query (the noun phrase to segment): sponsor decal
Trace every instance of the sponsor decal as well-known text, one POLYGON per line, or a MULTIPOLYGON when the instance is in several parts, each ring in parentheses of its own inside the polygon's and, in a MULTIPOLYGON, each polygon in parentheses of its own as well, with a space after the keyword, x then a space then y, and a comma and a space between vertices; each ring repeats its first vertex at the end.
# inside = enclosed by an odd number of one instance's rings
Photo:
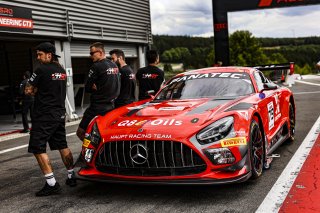
POLYGON ((279 94, 277 94, 273 97, 275 97, 276 111, 275 113, 277 114, 280 113, 280 105, 279 98, 279 94))
POLYGON ((111 135, 110 138, 111 139, 121 140, 126 139, 158 139, 171 139, 172 137, 172 135, 170 134, 124 134, 122 135, 111 135))
POLYGON ((239 79, 243 79, 247 77, 247 75, 243 73, 229 73, 225 72, 227 73, 216 73, 198 74, 187 75, 180 77, 178 77, 172 80, 170 83, 184 81, 197 79, 210 78, 230 78, 239 79))
POLYGON ((142 121, 134 120, 125 120, 118 123, 118 126, 123 126, 127 127, 132 126, 141 126, 149 122, 150 125, 153 126, 177 126, 182 125, 182 121, 181 120, 169 119, 157 119, 150 122, 148 121, 150 120, 140 120, 142 121))
POLYGON ((162 111, 174 111, 175 110, 180 111, 184 110, 185 107, 181 106, 179 107, 162 107, 157 110, 162 111))
POLYGON ((65 80, 67 76, 65 73, 55 73, 51 75, 52 80, 65 80))
POLYGON ((280 113, 275 117, 275 121, 276 121, 281 118, 281 113, 280 113))
POLYGON ((268 110, 268 114, 269 130, 271 130, 274 126, 274 109, 273 102, 270 102, 270 104, 269 102, 267 106, 268 110))
POLYGON ((220 141, 222 147, 227 147, 236 146, 245 145, 247 144, 246 139, 245 137, 239 137, 237 138, 230 138, 222 140, 221 139, 221 143, 220 141))
POLYGON ((85 138, 83 141, 83 145, 82 146, 87 148, 89 145, 91 141, 85 138))
POLYGON ((243 130, 238 130, 240 131, 235 131, 235 134, 238 136, 246 136, 246 132, 243 130))
POLYGON ((148 122, 148 120, 144 120, 140 121, 136 120, 123 120, 125 121, 121 121, 118 125, 119 126, 141 126, 147 122, 148 122))
POLYGON ((177 126, 182 125, 182 121, 181 120, 169 119, 159 119, 155 120, 151 122, 150 121, 150 125, 155 126, 160 126, 158 125, 167 126, 173 126, 171 125, 177 126))

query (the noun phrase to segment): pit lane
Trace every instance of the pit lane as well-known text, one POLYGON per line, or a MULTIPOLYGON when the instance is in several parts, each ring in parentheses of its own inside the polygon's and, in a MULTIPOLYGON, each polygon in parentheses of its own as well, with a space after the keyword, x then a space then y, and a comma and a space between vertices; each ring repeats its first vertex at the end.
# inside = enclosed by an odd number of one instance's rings
MULTIPOLYGON (((48 197, 35 197, 34 193, 42 187, 45 181, 33 155, 28 153, 26 147, 14 150, 0 154, 0 166, 1 170, 0 181, 0 206, 1 212, 114 212, 255 212, 297 149, 319 116, 320 100, 320 86, 305 84, 297 82, 291 89, 295 95, 297 118, 296 125, 296 138, 294 143, 285 143, 275 152, 281 156, 273 161, 270 170, 266 170, 261 178, 256 181, 249 181, 244 183, 218 186, 204 185, 206 186, 192 185, 184 186, 132 185, 99 183, 79 181, 77 187, 73 188, 67 187, 64 183, 66 176, 66 171, 63 166, 58 152, 48 152, 50 157, 56 178, 63 188, 62 194, 48 197)), ((74 134, 77 125, 67 127, 69 145, 76 159, 80 151, 81 143, 74 134)), ((0 142, 0 151, 28 144, 28 136, 0 142)), ((316 79, 311 82, 320 85, 320 80, 316 79)))

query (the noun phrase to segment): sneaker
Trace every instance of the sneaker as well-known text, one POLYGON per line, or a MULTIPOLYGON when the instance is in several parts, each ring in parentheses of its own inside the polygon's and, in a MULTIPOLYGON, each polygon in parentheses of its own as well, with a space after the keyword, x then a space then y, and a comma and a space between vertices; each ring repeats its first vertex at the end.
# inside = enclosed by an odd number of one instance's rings
POLYGON ((59 194, 59 193, 61 190, 61 188, 58 182, 53 186, 48 185, 47 181, 45 185, 40 191, 39 190, 36 194, 36 196, 47 196, 55 194, 59 194))
POLYGON ((71 186, 69 187, 73 187, 77 185, 77 182, 75 177, 74 176, 73 174, 71 178, 67 178, 66 181, 66 185, 71 186))

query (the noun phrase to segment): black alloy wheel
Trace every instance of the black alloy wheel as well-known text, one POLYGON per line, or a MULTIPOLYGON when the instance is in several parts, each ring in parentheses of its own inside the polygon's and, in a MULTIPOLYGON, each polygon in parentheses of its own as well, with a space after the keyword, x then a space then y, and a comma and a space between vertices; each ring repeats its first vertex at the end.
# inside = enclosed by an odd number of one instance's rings
POLYGON ((294 108, 291 102, 289 104, 289 114, 290 130, 290 135, 288 139, 290 141, 294 141, 295 127, 295 115, 294 108))
POLYGON ((252 176, 251 177, 252 179, 256 179, 261 176, 263 170, 264 158, 264 142, 261 131, 259 125, 256 120, 252 120, 250 128, 250 159, 252 176))

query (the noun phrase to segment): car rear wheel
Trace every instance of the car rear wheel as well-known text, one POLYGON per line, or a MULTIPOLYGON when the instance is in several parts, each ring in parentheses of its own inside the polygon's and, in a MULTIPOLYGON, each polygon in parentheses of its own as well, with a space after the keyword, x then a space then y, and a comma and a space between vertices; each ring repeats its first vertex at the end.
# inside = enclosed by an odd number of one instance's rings
POLYGON ((250 130, 250 161, 251 165, 252 179, 256 179, 261 176, 263 170, 264 158, 264 145, 262 133, 258 123, 257 120, 253 119, 251 123, 250 130))
POLYGON ((290 132, 289 131, 290 135, 288 139, 289 141, 293 141, 294 140, 295 128, 295 115, 294 108, 291 102, 289 104, 289 114, 290 130, 289 128, 290 132))

